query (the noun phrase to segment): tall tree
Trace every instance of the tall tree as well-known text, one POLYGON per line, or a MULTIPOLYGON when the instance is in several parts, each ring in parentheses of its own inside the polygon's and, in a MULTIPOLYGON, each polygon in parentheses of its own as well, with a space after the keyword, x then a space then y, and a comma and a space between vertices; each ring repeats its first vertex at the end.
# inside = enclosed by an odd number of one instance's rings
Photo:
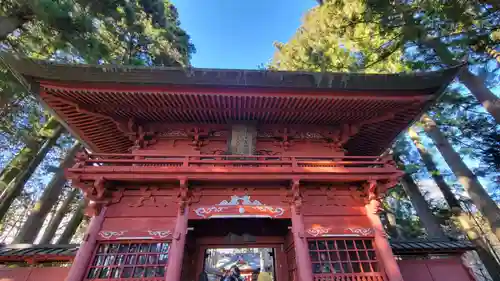
MULTIPOLYGON (((490 113, 495 119, 497 124, 500 124, 500 99, 486 85, 486 81, 481 77, 474 74, 468 69, 465 69, 459 73, 460 82, 462 82, 484 107, 486 111, 490 113)), ((448 49, 449 47, 439 38, 434 38, 428 39, 426 38, 422 40, 423 44, 433 49, 436 54, 444 64, 452 66, 460 63, 455 58, 452 52, 448 49)), ((485 49, 486 55, 490 55, 490 52, 485 49)), ((495 28, 500 28, 500 23, 495 28)), ((491 47, 484 47, 489 49, 491 47)))
MULTIPOLYGON (((163 48, 157 53, 167 59, 169 65, 175 64, 184 65, 193 49, 185 32, 180 29, 175 8, 169 1, 163 0, 130 1, 90 0, 64 0, 60 1, 44 0, 35 1, 29 0, 16 1, 12 0, 2 0, 0 7, 0 41, 11 40, 10 36, 17 30, 25 32, 35 25, 44 37, 56 39, 50 44, 58 46, 54 49, 73 49, 88 62, 96 62, 109 56, 115 50, 113 45, 106 44, 111 40, 103 41, 103 31, 106 38, 121 32, 119 28, 125 25, 127 29, 141 28, 143 32, 156 36, 151 43, 163 48)), ((126 41, 132 42, 138 38, 118 38, 118 41, 126 41)))
MULTIPOLYGON (((3 195, 8 185, 18 177, 23 171, 27 170, 32 161, 45 143, 50 140, 53 145, 62 132, 62 128, 55 118, 50 118, 48 122, 43 126, 29 142, 29 145, 22 149, 8 165, 0 172, 0 191, 2 192, 1 199, 5 195, 3 195)), ((51 148, 51 146, 45 146, 47 150, 51 148)), ((39 162, 35 164, 35 169, 39 162)), ((27 175, 31 177, 31 174, 27 175)))
MULTIPOLYGON (((188 66, 191 54, 195 51, 188 35, 180 27, 177 11, 170 1, 164 0, 130 1, 114 1, 64 0, 60 1, 44 0, 38 1, 24 0, 20 1, 0 0, 0 51, 13 51, 29 57, 40 59, 50 59, 61 62, 84 63, 138 64, 148 65, 188 66)), ((14 83, 16 76, 2 68, 0 72, 0 86, 3 90, 0 95, 0 131, 19 136, 26 145, 11 163, 7 165, 0 176, 0 191, 5 191, 6 187, 17 192, 9 193, 9 200, 0 204, 0 211, 7 208, 20 191, 18 187, 31 177, 23 172, 21 181, 16 178, 23 171, 33 170, 38 165, 32 159, 44 159, 39 147, 46 141, 37 139, 38 134, 27 137, 15 130, 25 121, 20 121, 16 114, 25 110, 17 110, 20 104, 30 109, 40 107, 26 90, 14 83), (11 185, 14 180, 18 183, 15 188, 11 185), (33 144, 30 139, 38 140, 33 144)), ((59 126, 56 120, 52 118, 45 126, 59 126)), ((33 119, 35 123, 41 120, 39 112, 33 119)))
POLYGON ((429 152, 425 147, 422 142, 417 132, 413 128, 409 128, 408 132, 410 137, 418 151, 421 158, 428 172, 432 177, 445 198, 445 200, 451 209, 461 209, 460 204, 458 200, 452 190, 446 182, 444 178, 438 169, 432 157, 429 152))
POLYGON ((85 200, 81 199, 67 224, 64 229, 62 233, 59 237, 56 243, 59 244, 69 244, 73 236, 82 222, 82 221, 84 217, 84 211, 86 204, 85 200))
MULTIPOLYGON (((431 30, 432 24, 431 19, 437 19, 437 27, 443 27, 443 30, 432 30, 444 36, 452 36, 448 33, 455 27, 458 20, 463 21, 470 30, 469 34, 474 34, 474 38, 490 45, 491 31, 498 25, 498 19, 490 18, 479 18, 475 21, 485 24, 476 28, 465 18, 456 19, 452 17, 457 10, 439 10, 444 8, 442 4, 431 0, 421 2, 411 1, 396 2, 399 6, 394 8, 385 0, 361 1, 353 1, 329 0, 322 1, 322 5, 311 10, 305 18, 302 26, 294 37, 286 44, 278 44, 278 49, 270 67, 277 69, 300 69, 316 71, 331 70, 336 71, 354 69, 366 72, 392 72, 396 69, 428 69, 433 66, 442 67, 440 59, 418 44, 422 32, 421 25, 431 30), (417 19, 419 24, 406 22, 407 17, 417 19), (422 11, 422 16, 429 12, 429 19, 419 15, 416 11, 422 11), (444 21, 445 15, 450 17, 448 21, 444 21), (394 15, 393 19, 387 15, 394 15)), ((458 38, 453 37, 460 54, 468 53, 473 55, 479 62, 484 63, 488 61, 488 57, 482 53, 469 50, 470 42, 462 37, 458 38)), ((457 9, 465 12, 465 7, 457 6, 459 1, 452 1, 449 9, 457 9)), ((491 198, 487 194, 482 193, 485 202, 491 202, 491 198)), ((496 10, 486 9, 492 13, 497 14, 496 10)), ((482 9, 479 15, 484 15, 482 9)), ((491 215, 490 220, 495 221, 491 215)), ((468 4, 463 4, 472 9, 468 4)))
POLYGON ((64 217, 70 210, 70 206, 79 193, 78 189, 72 188, 71 190, 64 199, 60 207, 56 211, 53 217, 52 217, 44 231, 42 236, 39 242, 41 244, 49 244, 54 237, 64 217))
POLYGON ((37 236, 47 215, 55 203, 62 192, 66 182, 64 174, 64 170, 71 167, 74 162, 75 155, 81 148, 81 146, 77 141, 70 150, 66 154, 63 161, 60 164, 52 179, 43 191, 42 195, 35 204, 31 212, 14 241, 14 243, 33 243, 37 236))
POLYGON ((463 161, 460 156, 453 148, 449 142, 439 129, 436 123, 428 115, 424 115, 421 119, 424 129, 427 134, 433 141, 439 150, 446 162, 458 179, 474 203, 485 217, 489 223, 492 230, 499 240, 500 238, 500 210, 497 204, 488 194, 475 175, 467 166, 463 161))
POLYGON ((452 216, 460 228, 475 246, 479 256, 493 280, 500 280, 500 264, 491 248, 488 244, 488 242, 480 233, 477 228, 477 226, 468 213, 464 211, 459 201, 453 193, 452 190, 437 167, 431 155, 425 147, 416 131, 412 127, 409 130, 409 135, 414 143, 428 173, 431 175, 444 197, 446 202, 450 208, 452 216))
MULTIPOLYGON (((483 1, 468 1, 454 0, 445 2, 433 0, 411 1, 365 0, 367 1, 348 1, 351 6, 362 7, 362 13, 358 15, 347 14, 341 17, 346 24, 336 30, 337 34, 356 32, 359 27, 369 24, 379 24, 375 31, 379 30, 386 35, 384 41, 379 45, 383 50, 376 60, 371 60, 367 64, 378 63, 385 60, 395 51, 399 52, 401 47, 413 48, 413 52, 419 59, 413 62, 415 66, 427 68, 431 65, 438 67, 460 64, 465 56, 470 64, 474 65, 497 59, 493 55, 498 54, 498 41, 500 37, 500 11, 498 5, 492 5, 483 1), (424 56, 426 61, 421 61, 424 56)), ((470 69, 464 69, 459 75, 460 80, 495 119, 498 124, 500 121, 500 100, 485 84, 484 78, 473 74, 470 69)), ((331 6, 335 8, 345 7, 344 1, 332 0, 321 2, 322 6, 331 6)), ((371 51, 380 51, 377 47, 371 51)))
MULTIPOLYGON (((353 70, 367 72, 396 72, 410 70, 422 70, 444 66, 439 58, 428 48, 423 51, 420 45, 410 44, 415 35, 406 29, 398 28, 387 28, 382 22, 381 13, 370 14, 372 10, 364 1, 323 0, 321 6, 314 8, 307 14, 299 31, 286 44, 276 43, 277 51, 270 65, 270 69, 287 70, 333 71, 353 70)), ((489 271, 493 276, 498 275, 498 265, 486 246, 481 248, 485 263, 489 263, 489 271)), ((482 243, 480 238, 473 228, 467 227, 468 235, 478 243, 482 243)), ((449 188, 443 189, 448 198, 454 198, 449 188)), ((489 59, 477 52, 478 56, 485 62, 489 59)), ((437 169, 429 169, 433 172, 437 169)))
MULTIPOLYGON (((0 221, 2 221, 15 198, 17 198, 21 193, 25 184, 38 166, 43 160, 48 152, 56 142, 63 131, 62 126, 58 125, 47 133, 47 139, 35 154, 31 159, 22 154, 25 151, 21 151, 16 157, 14 161, 19 159, 21 161, 27 158, 31 161, 24 166, 24 171, 17 167, 17 176, 13 179, 10 182, 2 192, 0 204, 0 221)), ((12 172, 12 165, 7 166, 12 172)))
POLYGON ((405 173, 401 181, 401 183, 406 193, 410 199, 425 230, 426 230, 428 238, 442 240, 447 240, 448 238, 441 227, 440 223, 433 213, 424 197, 420 191, 418 186, 413 179, 409 173, 405 173))

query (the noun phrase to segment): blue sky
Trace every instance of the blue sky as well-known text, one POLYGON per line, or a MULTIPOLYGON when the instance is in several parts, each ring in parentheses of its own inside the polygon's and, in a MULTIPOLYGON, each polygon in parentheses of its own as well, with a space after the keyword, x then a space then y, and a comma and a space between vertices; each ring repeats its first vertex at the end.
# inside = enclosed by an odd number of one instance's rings
MULTIPOLYGON (((275 50, 273 41, 286 42, 293 36, 300 25, 303 16, 309 9, 317 5, 316 0, 176 0, 171 0, 178 10, 182 28, 188 32, 197 50, 192 59, 192 66, 206 68, 227 68, 254 69, 267 62, 272 58, 275 50)), ((433 151, 439 166, 444 171, 449 169, 437 151, 433 151)), ((478 163, 472 159, 464 159, 471 168, 476 167, 478 163)), ((482 179, 482 183, 486 186, 491 185, 489 181, 482 179)))
POLYGON ((315 0, 178 0, 170 0, 176 7, 180 15, 181 27, 188 32, 197 50, 192 59, 192 66, 206 68, 225 68, 256 69, 259 65, 264 64, 272 58, 274 52, 273 41, 286 42, 296 32, 306 11, 318 4, 315 0))

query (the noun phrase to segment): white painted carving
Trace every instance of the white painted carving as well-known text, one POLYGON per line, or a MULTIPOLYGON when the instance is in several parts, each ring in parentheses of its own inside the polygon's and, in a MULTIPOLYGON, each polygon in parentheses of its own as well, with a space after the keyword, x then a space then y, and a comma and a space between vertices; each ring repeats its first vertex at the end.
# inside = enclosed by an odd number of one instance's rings
POLYGON ((99 235, 105 239, 109 239, 113 237, 114 236, 119 237, 124 235, 127 231, 101 231, 100 230, 99 235))
POLYGON ((321 227, 315 227, 307 229, 307 232, 312 236, 316 237, 321 235, 326 234, 331 230, 331 228, 321 227))
POLYGON ((201 217, 205 217, 205 215, 208 215, 214 213, 219 213, 228 208, 224 207, 220 207, 212 206, 214 207, 209 207, 207 208, 201 207, 194 210, 197 215, 201 217))
POLYGON ((148 230, 148 233, 153 236, 158 236, 160 238, 165 238, 171 235, 172 233, 171 231, 167 230, 162 230, 164 231, 160 230, 156 231, 148 230))
POLYGON ((231 200, 229 202, 226 200, 221 201, 219 204, 220 205, 234 206, 241 205, 263 205, 262 203, 257 200, 251 201, 250 196, 247 195, 243 196, 239 197, 241 196, 232 195, 234 196, 231 196, 231 200))
POLYGON ((363 236, 370 236, 374 234, 374 230, 371 228, 347 228, 347 230, 351 231, 353 233, 363 236))
POLYGON ((222 215, 225 217, 270 217, 279 217, 285 213, 285 209, 280 207, 272 206, 268 206, 263 204, 257 200, 251 200, 250 196, 247 195, 243 196, 239 196, 233 195, 230 200, 224 200, 217 204, 207 207, 201 207, 194 210, 195 213, 200 217, 206 218, 209 217, 221 217, 222 215), (234 207, 239 214, 217 214, 234 207), (247 208, 251 208, 257 212, 254 212, 247 208))
POLYGON ((264 206, 253 206, 252 208, 256 209, 260 211, 268 211, 276 215, 273 216, 276 217, 283 215, 285 211, 284 209, 280 207, 264 206))
POLYGON ((163 137, 186 137, 189 135, 183 130, 171 130, 171 129, 165 132, 160 133, 160 136, 163 137))

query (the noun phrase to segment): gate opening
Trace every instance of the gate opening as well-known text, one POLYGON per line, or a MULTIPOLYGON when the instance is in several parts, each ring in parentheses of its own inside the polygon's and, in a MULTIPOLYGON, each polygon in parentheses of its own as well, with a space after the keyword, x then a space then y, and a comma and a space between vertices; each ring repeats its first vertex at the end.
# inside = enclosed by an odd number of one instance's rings
POLYGON ((209 248, 205 250, 204 270, 206 273, 209 281, 225 281, 225 276, 229 275, 232 267, 237 267, 239 270, 242 278, 241 279, 245 281, 275 281, 275 248, 209 248))

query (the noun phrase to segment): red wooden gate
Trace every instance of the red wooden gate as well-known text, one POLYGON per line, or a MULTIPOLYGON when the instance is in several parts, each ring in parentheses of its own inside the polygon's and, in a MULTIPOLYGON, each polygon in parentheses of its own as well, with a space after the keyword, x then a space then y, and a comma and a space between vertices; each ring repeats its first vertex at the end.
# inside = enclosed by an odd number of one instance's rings
POLYGON ((461 259, 458 257, 449 257, 451 258, 439 259, 415 260, 402 260, 398 261, 402 275, 405 281, 472 281, 474 280, 468 271, 462 263, 461 259))

